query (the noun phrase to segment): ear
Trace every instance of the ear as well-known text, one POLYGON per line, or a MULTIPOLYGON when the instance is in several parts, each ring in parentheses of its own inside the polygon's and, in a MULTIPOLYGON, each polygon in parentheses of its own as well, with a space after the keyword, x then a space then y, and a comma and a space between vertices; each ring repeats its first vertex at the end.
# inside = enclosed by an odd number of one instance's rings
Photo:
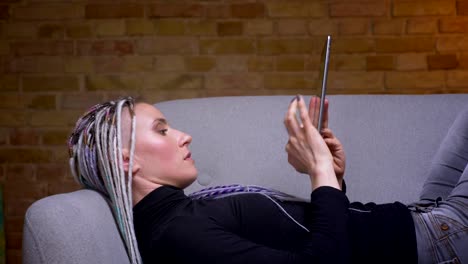
MULTIPOLYGON (((123 167, 125 172, 127 173, 129 172, 130 160, 130 152, 127 148, 123 148, 125 149, 122 149, 123 167)), ((140 166, 134 157, 133 161, 132 172, 133 176, 134 175, 140 170, 140 166)))

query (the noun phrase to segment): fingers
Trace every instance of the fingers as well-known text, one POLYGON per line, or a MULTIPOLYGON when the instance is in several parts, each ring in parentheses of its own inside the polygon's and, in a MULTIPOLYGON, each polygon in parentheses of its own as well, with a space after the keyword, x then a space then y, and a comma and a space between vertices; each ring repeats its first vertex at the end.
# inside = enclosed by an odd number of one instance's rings
MULTIPOLYGON (((313 96, 310 101, 309 108, 309 115, 311 118, 313 126, 317 128, 318 127, 320 108, 321 100, 318 96, 313 96)), ((322 129, 327 128, 328 126, 328 109, 329 103, 328 99, 325 98, 324 105, 322 121, 322 129)))
POLYGON ((310 100, 309 107, 309 116, 311 117, 312 123, 314 127, 317 127, 319 115, 319 100, 316 99, 319 99, 315 96, 312 96, 310 100))
POLYGON ((296 96, 290 104, 287 111, 284 121, 284 123, 289 135, 295 135, 299 134, 300 130, 300 127, 296 118, 296 114, 298 101, 296 96))
POLYGON ((315 130, 315 127, 314 127, 309 115, 305 102, 301 96, 298 102, 298 106, 301 120, 304 127, 306 133, 314 133, 313 130, 315 130))
POLYGON ((329 115, 328 114, 329 103, 328 99, 325 98, 324 105, 323 113, 322 128, 322 132, 323 130, 323 129, 328 128, 329 115))

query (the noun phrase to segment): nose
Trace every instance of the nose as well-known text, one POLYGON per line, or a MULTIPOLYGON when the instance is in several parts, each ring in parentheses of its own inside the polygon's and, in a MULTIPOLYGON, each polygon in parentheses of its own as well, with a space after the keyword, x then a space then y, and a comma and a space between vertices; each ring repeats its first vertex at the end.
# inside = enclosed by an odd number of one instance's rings
POLYGON ((192 137, 188 134, 185 133, 181 131, 180 132, 179 146, 183 147, 184 146, 188 146, 192 141, 192 137))

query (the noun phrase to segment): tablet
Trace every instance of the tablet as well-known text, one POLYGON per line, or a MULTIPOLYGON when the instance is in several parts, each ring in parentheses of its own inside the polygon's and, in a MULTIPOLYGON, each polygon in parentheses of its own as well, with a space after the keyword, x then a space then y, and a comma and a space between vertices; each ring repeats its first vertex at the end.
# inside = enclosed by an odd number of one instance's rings
POLYGON ((319 119, 317 123, 317 130, 320 132, 322 129, 323 116, 323 112, 325 101, 327 86, 327 79, 328 73, 329 59, 331 43, 331 36, 327 36, 327 38, 324 46, 322 50, 320 65, 319 80, 319 86, 320 84, 319 91, 320 102, 319 115, 319 119))

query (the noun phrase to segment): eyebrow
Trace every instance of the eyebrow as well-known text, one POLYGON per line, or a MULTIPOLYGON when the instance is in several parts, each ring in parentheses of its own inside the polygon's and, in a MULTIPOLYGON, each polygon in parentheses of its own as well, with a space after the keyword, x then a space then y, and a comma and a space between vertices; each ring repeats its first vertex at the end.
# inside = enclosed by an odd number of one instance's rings
POLYGON ((167 123, 168 123, 166 119, 162 118, 157 118, 153 121, 153 125, 156 123, 161 123, 165 125, 167 125, 167 123))

